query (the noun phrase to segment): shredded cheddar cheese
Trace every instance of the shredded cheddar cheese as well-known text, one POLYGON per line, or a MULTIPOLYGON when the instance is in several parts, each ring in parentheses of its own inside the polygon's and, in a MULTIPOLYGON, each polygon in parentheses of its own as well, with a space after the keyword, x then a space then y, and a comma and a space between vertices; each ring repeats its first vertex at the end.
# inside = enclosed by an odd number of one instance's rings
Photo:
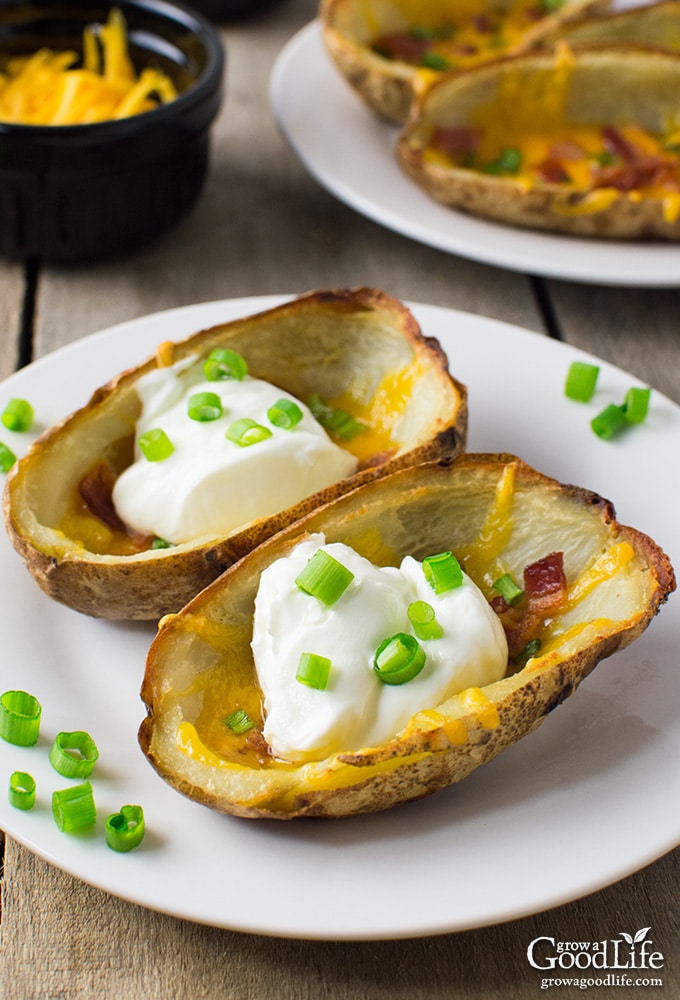
POLYGON ((99 27, 89 26, 84 29, 82 60, 76 51, 55 52, 45 47, 31 55, 8 59, 0 76, 0 121, 13 124, 63 126, 121 119, 136 115, 173 100, 177 95, 176 88, 168 76, 160 70, 145 67, 138 76, 129 55, 126 26, 121 10, 113 8, 106 24, 99 27))

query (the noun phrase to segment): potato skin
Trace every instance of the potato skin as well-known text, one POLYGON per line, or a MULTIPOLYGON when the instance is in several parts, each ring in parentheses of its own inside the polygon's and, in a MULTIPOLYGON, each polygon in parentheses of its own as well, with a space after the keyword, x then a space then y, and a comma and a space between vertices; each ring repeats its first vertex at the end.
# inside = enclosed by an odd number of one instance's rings
MULTIPOLYGON (((616 192, 598 207, 587 208, 589 194, 559 183, 537 182, 530 188, 512 177, 487 175, 478 171, 427 161, 423 154, 432 125, 468 125, 478 104, 486 102, 509 72, 531 87, 532 78, 549 77, 557 61, 552 52, 535 52, 501 60, 456 76, 449 74, 432 87, 413 107, 411 115, 397 142, 396 159, 406 174, 436 201, 469 214, 520 227, 605 239, 680 239, 680 218, 666 218, 662 198, 631 198, 627 192, 616 192)), ((569 80, 569 108, 576 121, 615 126, 636 121, 662 133, 673 112, 680 81, 680 56, 669 51, 640 48, 584 46, 573 50, 573 67, 569 80)))
POLYGON ((612 503, 589 491, 555 482, 511 455, 467 455, 409 468, 352 491, 282 531, 225 573, 176 616, 163 624, 149 651, 141 695, 148 709, 139 731, 140 745, 152 765, 176 790, 216 810, 247 818, 342 817, 381 810, 422 797, 459 781, 537 727, 549 713, 573 693, 598 662, 631 642, 644 631, 676 585, 670 560, 648 536, 618 523, 612 503), (382 556, 374 561, 397 563, 405 553, 420 558, 429 552, 470 547, 480 534, 502 475, 513 475, 513 496, 503 557, 515 575, 531 561, 563 547, 568 579, 574 581, 607 547, 627 543, 635 556, 617 575, 615 588, 602 594, 595 591, 582 603, 583 628, 570 635, 565 616, 565 638, 522 668, 480 691, 462 692, 436 708, 439 718, 409 727, 382 746, 352 750, 300 767, 216 766, 181 752, 176 743, 176 726, 199 711, 178 695, 200 676, 207 648, 215 655, 221 690, 226 679, 219 673, 248 653, 254 600, 260 572, 308 533, 324 531, 328 541, 344 541, 371 557, 364 540, 379 530, 382 556), (221 647, 220 630, 230 637, 221 647))
POLYGON ((407 365, 416 358, 422 368, 405 405, 412 417, 410 427, 396 443, 396 452, 371 456, 353 476, 333 484, 276 515, 251 522, 226 537, 125 556, 92 553, 58 531, 58 508, 95 461, 111 456, 119 463, 120 440, 131 439, 139 405, 134 386, 137 379, 157 365, 156 357, 122 373, 96 391, 86 405, 41 435, 8 475, 3 498, 4 517, 10 539, 39 586, 48 596, 90 616, 117 619, 154 619, 178 610, 236 560, 286 525, 354 487, 402 467, 436 457, 454 454, 464 448, 467 430, 467 392, 449 372, 447 357, 436 340, 423 336, 411 312, 397 300, 374 288, 313 291, 260 314, 201 331, 171 347, 174 361, 227 343, 248 356, 251 372, 299 395, 317 391, 331 398, 343 390, 363 392, 393 365, 407 365))
MULTIPOLYGON (((377 33, 407 23, 398 3, 361 0, 322 0, 319 10, 325 46, 339 72, 369 108, 379 117, 394 124, 404 125, 415 97, 422 94, 436 76, 433 72, 423 74, 407 63, 383 58, 371 50, 370 43, 377 33)), ((512 53, 535 47, 544 36, 558 33, 562 25, 583 14, 606 10, 610 0, 570 0, 556 12, 544 18, 528 31, 520 44, 507 51, 512 53)), ((421 4, 415 13, 424 18, 431 9, 441 9, 442 4, 421 4)), ((505 9, 511 9, 512 0, 503 0, 495 6, 505 9)))

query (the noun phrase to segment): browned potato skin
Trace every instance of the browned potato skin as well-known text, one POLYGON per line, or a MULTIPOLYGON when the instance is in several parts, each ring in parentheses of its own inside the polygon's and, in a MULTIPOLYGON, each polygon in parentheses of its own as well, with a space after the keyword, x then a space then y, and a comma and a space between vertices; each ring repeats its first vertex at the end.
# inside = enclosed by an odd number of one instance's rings
MULTIPOLYGON (((467 213, 515 226, 582 236, 611 239, 661 239, 671 241, 680 239, 680 220, 666 222, 660 199, 632 200, 621 192, 606 208, 577 215, 586 193, 572 190, 566 185, 538 181, 529 191, 519 180, 425 161, 422 154, 432 123, 448 126, 467 124, 480 94, 487 100, 501 74, 514 70, 528 78, 534 71, 549 73, 554 62, 553 53, 539 52, 504 59, 457 76, 450 74, 438 81, 412 108, 412 114, 397 142, 396 159, 410 178, 436 201, 467 213)), ((680 80, 680 59, 677 54, 648 48, 580 46, 573 51, 575 70, 570 80, 572 92, 588 93, 592 99, 585 103, 592 124, 621 125, 636 121, 662 131, 675 107, 680 80), (600 98, 605 113, 597 115, 597 103, 600 98)), ((579 97, 570 99, 572 113, 577 114, 579 97)))
POLYGON ((173 618, 163 624, 150 650, 141 694, 149 712, 139 731, 140 745, 154 767, 177 791, 214 809, 246 818, 340 817, 381 810, 416 799, 456 783, 537 727, 547 714, 571 695, 600 660, 629 644, 643 632, 675 586, 674 572, 666 554, 646 535, 617 523, 612 503, 593 493, 543 476, 512 455, 468 455, 407 469, 355 490, 284 530, 228 571, 173 618), (242 768, 242 774, 225 778, 218 768, 190 762, 174 744, 174 718, 165 719, 164 702, 173 693, 173 677, 181 672, 182 691, 190 687, 193 674, 183 644, 192 621, 207 622, 210 630, 228 627, 233 638, 230 655, 248 657, 254 602, 260 571, 295 545, 305 533, 324 531, 328 541, 344 541, 360 550, 366 528, 378 527, 385 545, 393 550, 393 564, 409 553, 421 558, 430 552, 467 545, 479 532, 501 473, 510 463, 516 467, 516 507, 513 512, 520 562, 535 560, 565 544, 565 563, 589 558, 609 541, 628 541, 635 551, 635 583, 618 582, 617 594, 628 586, 635 588, 634 611, 605 628, 598 624, 571 642, 568 649, 551 652, 539 666, 531 665, 482 690, 500 714, 497 728, 483 726, 475 713, 454 697, 441 709, 449 719, 460 720, 468 731, 464 745, 454 745, 442 726, 397 736, 383 745, 336 755, 316 765, 306 765, 277 782, 276 768, 242 768), (343 769, 336 787, 315 788, 313 778, 343 769))
POLYGON ((429 409, 426 417, 419 418, 410 438, 399 441, 395 455, 375 454, 355 475, 334 484, 274 516, 255 521, 226 537, 128 556, 96 555, 66 539, 57 540, 35 513, 37 504, 46 504, 66 474, 62 492, 74 487, 97 460, 117 453, 116 441, 132 437, 139 405, 133 384, 157 364, 155 357, 123 373, 98 390, 85 406, 39 437, 25 457, 9 473, 3 497, 4 516, 10 539, 39 586, 52 598, 88 615, 114 619, 154 619, 180 608, 235 561, 284 526, 360 484, 382 476, 395 469, 436 457, 454 454, 465 447, 467 424, 467 389, 450 375, 446 356, 437 341, 423 336, 411 312, 398 301, 375 289, 314 291, 263 313, 202 331, 173 346, 174 361, 199 351, 206 355, 216 346, 227 344, 247 355, 251 373, 281 386, 300 397, 315 391, 330 398, 388 370, 396 358, 403 365, 413 356, 421 359, 423 370, 411 398, 416 400, 420 388, 429 409))
MULTIPOLYGON (((427 86, 415 67, 399 61, 386 59, 373 52, 369 44, 376 33, 367 34, 363 12, 367 5, 365 0, 322 0, 319 11, 327 51, 341 74, 371 110, 382 119, 401 126, 406 122, 412 102, 427 86)), ((592 13, 607 9, 611 0, 570 0, 558 11, 542 19, 533 30, 526 32, 521 45, 511 48, 508 52, 524 51, 538 44, 544 35, 559 32, 561 26, 586 12, 592 13)), ((393 22, 385 19, 384 3, 375 3, 374 18, 380 29, 391 27, 393 22)), ((500 6, 510 8, 513 0, 502 0, 500 6)), ((423 3, 422 10, 427 14, 428 4, 423 3)))

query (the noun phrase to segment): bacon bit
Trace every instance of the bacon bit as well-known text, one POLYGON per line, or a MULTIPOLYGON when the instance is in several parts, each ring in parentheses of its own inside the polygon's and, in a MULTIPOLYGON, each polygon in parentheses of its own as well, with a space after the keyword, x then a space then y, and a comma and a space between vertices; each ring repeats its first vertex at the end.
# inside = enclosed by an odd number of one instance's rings
POLYGON ((455 43, 447 47, 447 52, 451 52, 451 54, 462 57, 476 55, 480 49, 473 44, 455 43))
POLYGON ((508 643, 510 660, 517 657, 541 628, 547 619, 557 613, 566 602, 568 591, 563 566, 563 552, 554 552, 524 568, 524 581, 525 599, 521 605, 500 610, 496 598, 492 599, 491 604, 497 612, 505 630, 508 643))
POLYGON ((150 537, 133 531, 124 523, 117 513, 113 505, 112 494, 116 478, 115 474, 108 463, 102 461, 85 474, 79 484, 79 493, 88 511, 114 531, 126 534, 137 544, 144 547, 150 543, 150 537))
POLYGON ((568 182, 572 179, 561 163, 557 158, 549 157, 536 166, 536 172, 543 181, 550 183, 564 183, 568 182))
POLYGON ((638 159, 641 154, 639 149, 622 135, 620 131, 614 127, 610 126, 602 127, 602 137, 606 151, 619 157, 627 163, 631 163, 638 159))
POLYGON ((472 20, 474 26, 477 32, 481 34, 487 34, 493 31, 493 26, 489 17, 485 14, 481 14, 473 17, 472 20))
POLYGON ((392 59, 414 65, 419 65, 423 56, 431 46, 431 41, 426 38, 421 38, 405 33, 388 33, 380 36, 374 40, 372 47, 375 51, 392 59))
POLYGON ((479 130, 471 127, 455 127, 449 128, 437 127, 434 132, 431 145, 436 149, 452 157, 474 153, 478 147, 480 136, 479 130))
POLYGON ((584 158, 586 154, 584 149, 575 141, 571 139, 561 139, 552 144, 548 152, 549 158, 554 158, 560 160, 578 160, 584 158))
POLYGON ((265 763, 268 758, 271 758, 272 754, 271 748, 260 729, 251 729, 245 736, 245 743, 248 749, 253 752, 261 763, 265 763))
POLYGON ((635 161, 623 164, 603 167, 596 170, 593 175, 593 184, 594 188, 610 187, 623 192, 629 192, 651 186, 662 186, 668 190, 680 190, 680 177, 676 165, 665 160, 658 156, 648 156, 635 161))

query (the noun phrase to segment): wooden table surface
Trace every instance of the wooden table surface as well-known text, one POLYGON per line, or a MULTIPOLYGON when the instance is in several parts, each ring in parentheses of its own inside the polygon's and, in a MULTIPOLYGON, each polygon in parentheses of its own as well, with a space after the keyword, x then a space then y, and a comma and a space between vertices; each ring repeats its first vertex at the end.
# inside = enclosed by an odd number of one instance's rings
MULTIPOLYGON (((410 241, 365 219, 331 197, 308 175, 277 130, 268 104, 268 74, 284 42, 315 15, 315 0, 285 0, 264 15, 222 28, 228 52, 227 97, 215 130, 211 172, 203 197, 187 219, 160 241, 124 259, 83 267, 30 267, 0 262, 0 376, 69 342, 114 323, 170 307, 216 299, 340 286, 375 285, 401 298, 443 305, 511 322, 596 353, 680 402, 680 290, 611 288, 540 279, 468 261, 410 241)), ((143 909, 84 884, 41 860, 7 836, 4 841, 0 952, 0 996, 14 1000, 81 997, 212 998, 279 1000, 451 1000, 458 997, 523 1000, 541 992, 540 975, 527 961, 527 944, 543 933, 564 941, 598 940, 627 928, 652 926, 655 941, 665 956, 662 987, 614 985, 590 988, 591 995, 620 999, 680 996, 679 848, 612 887, 545 913, 488 928, 416 940, 376 942, 310 942, 255 936, 202 926, 143 909)), ((561 988, 561 997, 582 995, 578 988, 561 988)))

